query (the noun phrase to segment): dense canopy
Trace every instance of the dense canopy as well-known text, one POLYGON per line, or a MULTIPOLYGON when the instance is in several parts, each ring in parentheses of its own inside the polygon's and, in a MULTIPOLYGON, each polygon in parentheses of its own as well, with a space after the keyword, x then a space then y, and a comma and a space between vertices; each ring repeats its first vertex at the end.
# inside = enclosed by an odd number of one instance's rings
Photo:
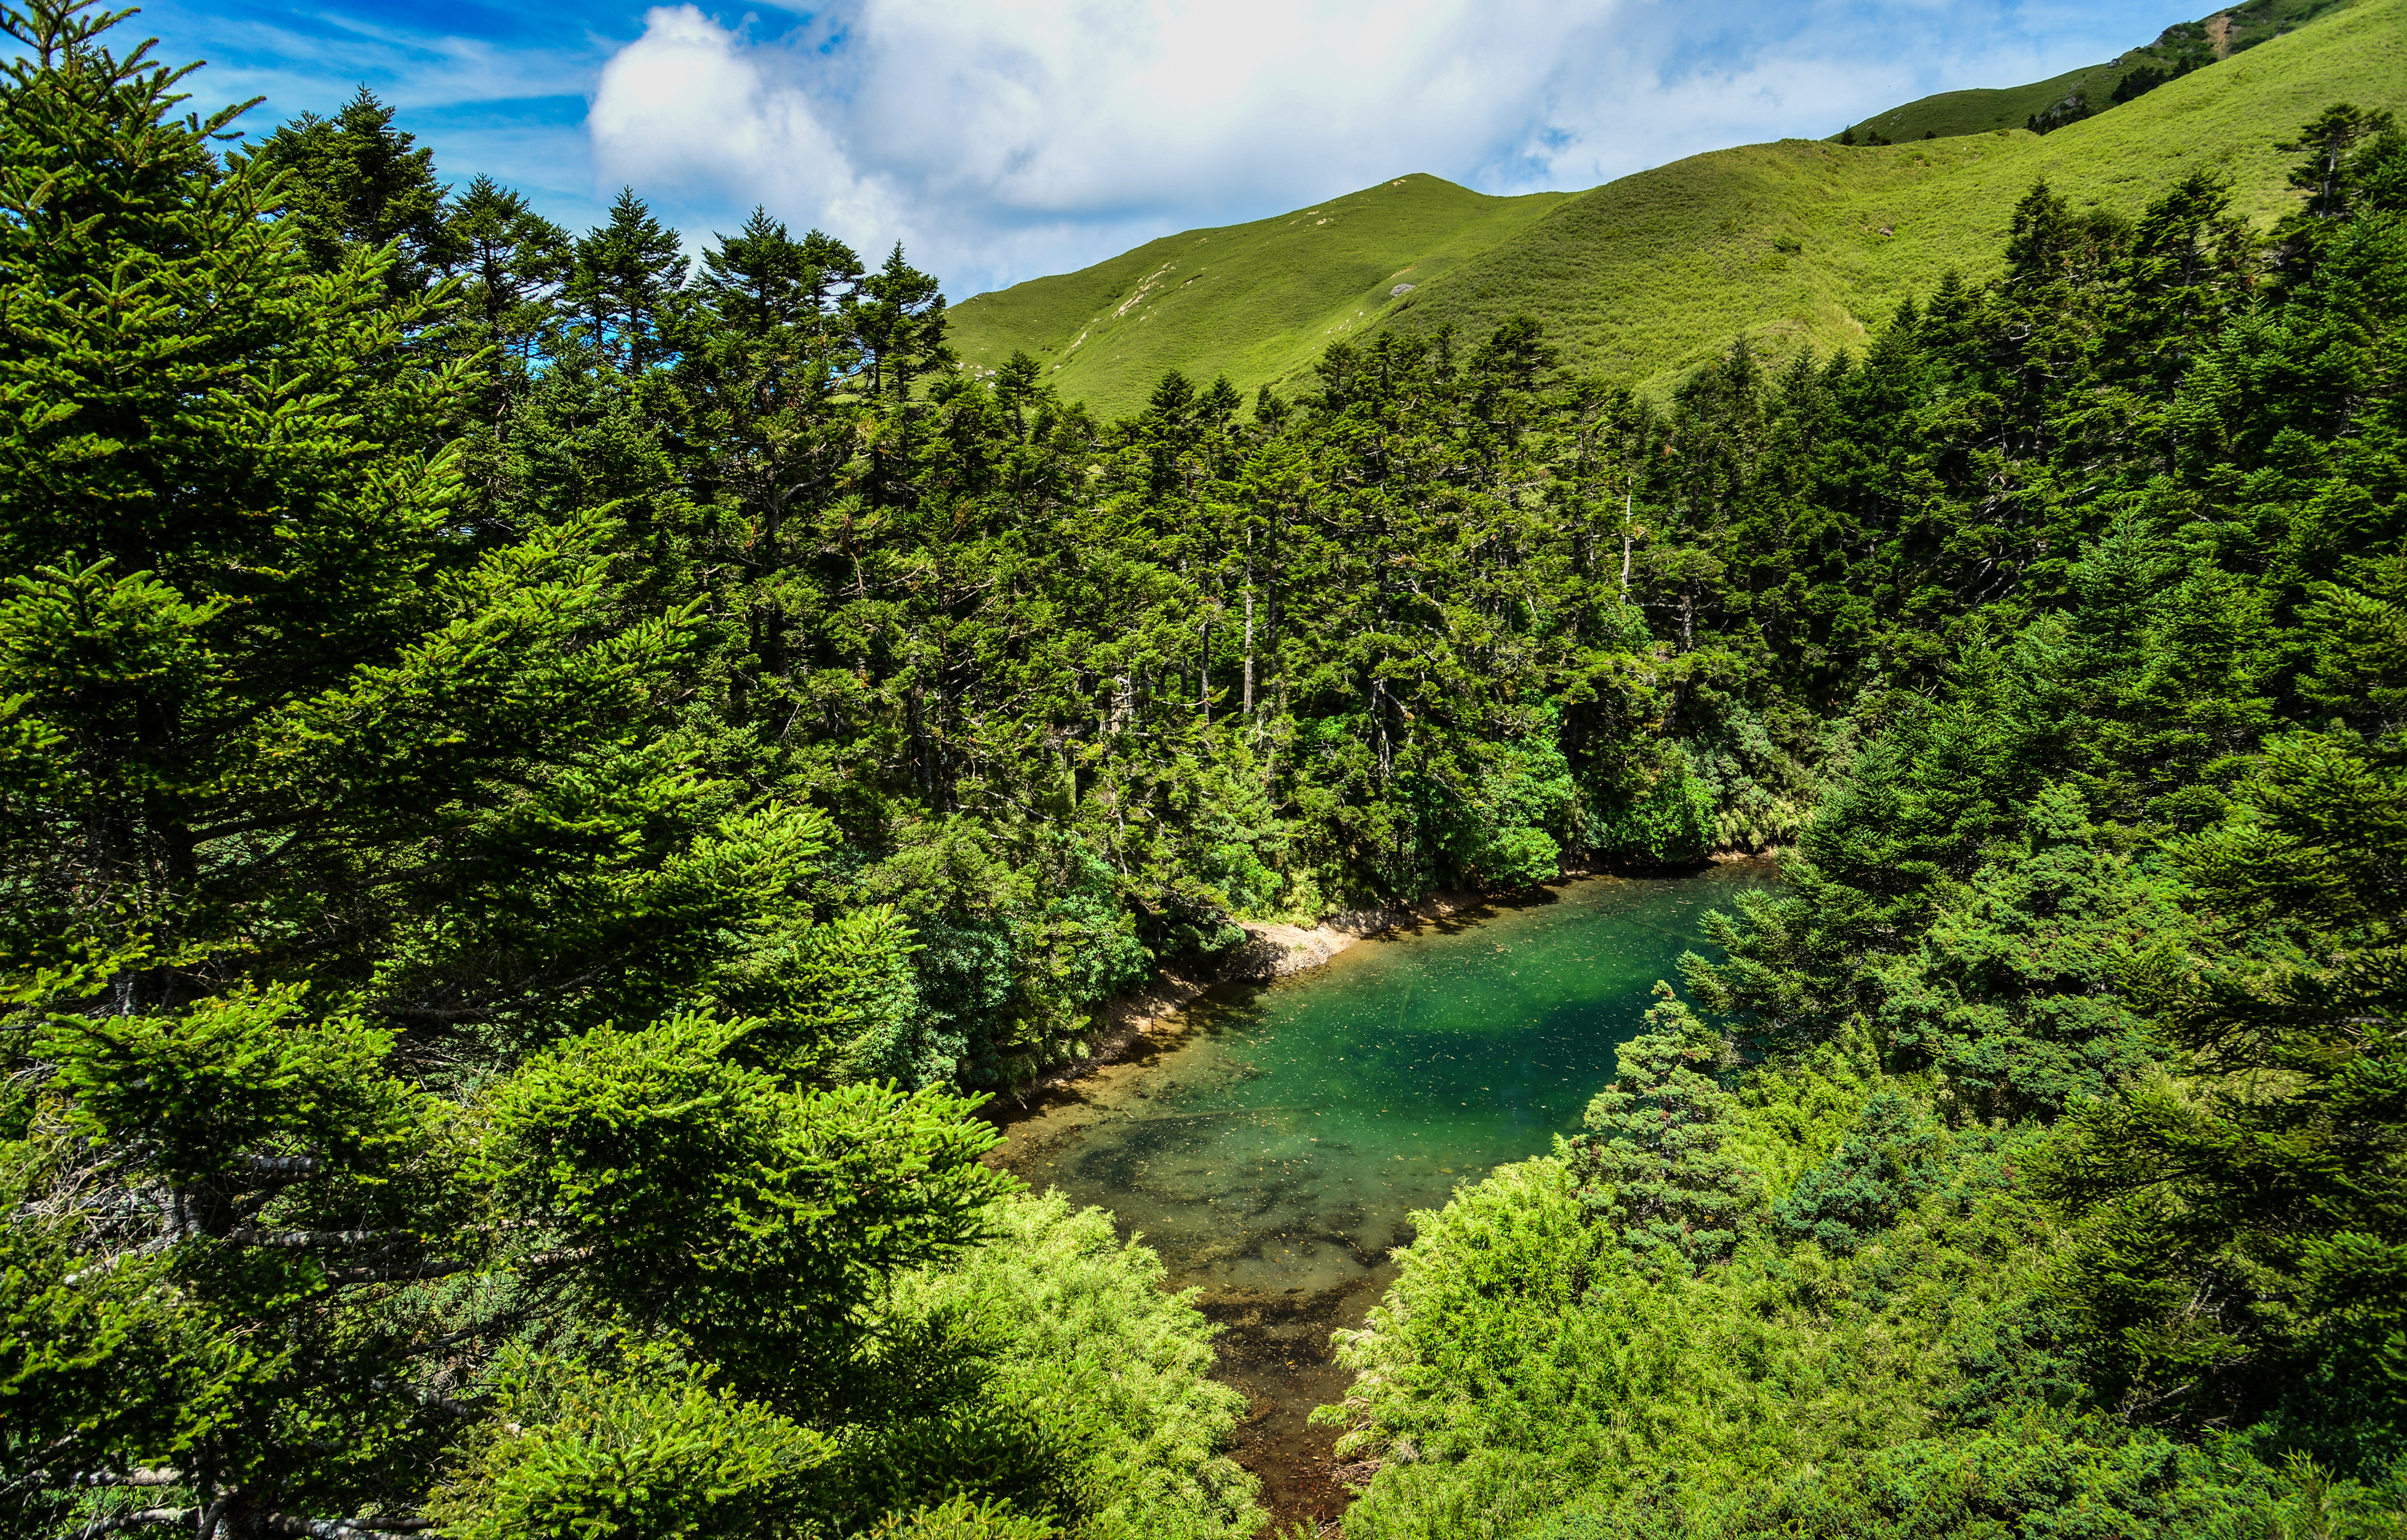
POLYGON ((453 188, 371 95, 240 145, 87 4, 36 0, 0 106, 0 1524, 25 1535, 1246 1536, 1265 1519, 1227 1446, 1244 1399, 1209 1378, 1211 1329, 1143 1247, 1000 1172, 979 1101, 1088 1054, 1103 1001, 1168 964, 1207 971, 1255 923, 1783 846, 1787 888, 1748 898, 1653 1010, 1579 1132, 1427 1215, 1395 1291, 1343 1352, 1361 1373, 1335 1418, 1368 1485, 1348 1535, 2397 1533, 2407 1471, 2407 1095, 2396 963, 2407 830, 2407 142, 2383 115, 2336 104, 2297 132, 2299 211, 2257 232, 2207 175, 2158 189, 2134 219, 2030 190, 1992 281, 1948 280, 1843 357, 1728 355, 1661 400, 1560 369, 1537 324, 1334 346, 1297 400, 1171 375, 1124 421, 1057 399, 1030 360, 961 368, 931 276, 759 215, 694 261, 632 192, 579 237, 487 179, 453 188))

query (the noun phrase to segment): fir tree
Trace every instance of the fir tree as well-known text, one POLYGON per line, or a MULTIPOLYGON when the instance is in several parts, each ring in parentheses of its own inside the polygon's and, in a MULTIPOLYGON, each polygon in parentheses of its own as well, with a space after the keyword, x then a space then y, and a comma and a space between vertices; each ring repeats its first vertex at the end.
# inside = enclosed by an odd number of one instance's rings
POLYGON ((1583 1205, 1616 1235, 1624 1250, 1655 1265, 1700 1266, 1727 1258, 1760 1202, 1759 1179, 1722 1146, 1731 1097, 1716 1081, 1730 1049, 1661 982, 1640 1033, 1617 1050, 1617 1080, 1589 1102, 1582 1133, 1563 1142, 1562 1153, 1583 1205))
POLYGON ((298 222, 298 242, 320 272, 338 267, 348 247, 396 247, 397 258, 385 276, 389 290, 396 295, 421 291, 449 273, 468 254, 463 236, 447 217, 447 190, 435 181, 431 149, 416 146, 414 136, 393 127, 394 113, 363 86, 334 118, 306 114, 271 133, 256 148, 255 158, 276 177, 278 195, 298 222))

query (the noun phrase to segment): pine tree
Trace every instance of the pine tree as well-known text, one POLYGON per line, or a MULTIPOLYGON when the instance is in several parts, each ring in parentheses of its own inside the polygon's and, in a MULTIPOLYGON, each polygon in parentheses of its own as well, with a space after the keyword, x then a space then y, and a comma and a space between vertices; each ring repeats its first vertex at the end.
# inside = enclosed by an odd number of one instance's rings
POLYGON ((1721 1148, 1732 1100, 1716 1079, 1730 1051, 1727 1042, 1701 1022, 1667 983, 1659 982, 1639 1033, 1617 1050, 1617 1080, 1589 1102, 1581 1133, 1562 1141, 1559 1155, 1567 1161, 1581 1201, 1597 1220, 1611 1227, 1624 1250, 1654 1266, 1699 1267, 1727 1258, 1761 1201, 1759 1180, 1746 1165, 1721 1148))
POLYGON ((2362 142, 2392 128, 2393 119, 2388 111, 2362 109, 2350 104, 2335 104, 2302 127, 2296 138, 2279 143, 2276 148, 2286 152, 2305 152, 2307 158, 2292 167, 2287 184, 2308 195, 2304 212, 2311 218, 2327 220, 2343 219, 2352 209, 2354 190, 2348 171, 2356 150, 2362 142))
POLYGON ((2167 940, 2137 973, 2137 991, 2189 1056, 2186 1084, 2156 1078, 2080 1111, 2046 1170, 2049 1191, 2088 1222, 2065 1290, 2097 1333, 2116 1387, 2197 1424, 2278 1415, 2287 1435, 2329 1448, 2378 1454, 2407 1397, 2407 1004, 2400 990, 2400 867, 2407 851, 2407 777, 2367 761, 2351 742, 2300 732, 2276 742, 2229 822, 2183 843, 2178 853, 2212 927, 2194 951, 2167 940))
POLYGON ((334 271, 350 247, 397 247, 397 259, 385 276, 393 295, 419 293, 454 269, 467 250, 446 215, 447 190, 435 181, 431 149, 415 145, 414 136, 393 127, 394 113, 363 86, 332 120, 306 114, 271 133, 258 147, 253 157, 278 177, 278 197, 298 221, 300 245, 318 271, 334 271))
POLYGON ((568 275, 571 245, 563 230, 534 212, 523 197, 479 174, 452 205, 448 216, 448 233, 459 250, 459 265, 465 283, 463 310, 474 327, 477 345, 497 349, 506 369, 520 381, 537 355, 546 349, 561 290, 568 275))
POLYGON ((2391 113, 2335 103, 2301 127, 2296 137, 2276 143, 2276 149, 2305 155, 2288 173, 2288 185, 2305 194, 2304 205, 2278 221, 2273 232, 2276 267, 2284 283, 2294 288, 2313 280, 2331 238, 2362 198, 2361 184, 2372 176, 2386 144, 2395 150, 2396 133, 2391 113))
MULTIPOLYGON (((315 272, 289 223, 270 220, 265 166, 242 161, 221 175, 207 148, 235 108, 186 127, 166 118, 178 73, 109 54, 79 10, 50 6, 11 21, 34 55, 9 74, 6 315, 0 325, 0 378, 18 424, 0 467, 0 563, 11 575, 6 692, 46 746, 43 790, 9 822, 19 964, 76 935, 103 952, 148 935, 162 965, 126 976, 127 1005, 176 1002, 195 987, 164 961, 199 944, 208 951, 248 929, 296 854, 258 841, 304 812, 263 805, 283 714, 392 650, 432 618, 434 584, 466 558, 445 532, 450 467, 425 452, 463 375, 398 365, 402 340, 437 314, 424 299, 392 300, 373 253, 348 247, 332 272, 315 272), (261 375, 263 338, 276 338, 278 386, 261 375)), ((238 952, 279 943, 255 931, 238 952)))
MULTIPOLYGON (((910 929, 890 908, 846 904, 816 876, 835 840, 823 814, 743 795, 662 706, 696 647, 691 611, 648 609, 611 576, 608 521, 570 509, 490 551, 458 528, 454 464, 433 445, 472 379, 400 346, 453 302, 391 294, 381 256, 351 244, 320 272, 255 159, 220 167, 208 151, 235 111, 180 121, 175 73, 106 49, 109 17, 70 2, 5 15, 24 51, 0 82, 0 389, 10 402, 0 537, 11 580, 0 606, 0 1033, 12 1056, 0 1121, 0 1511, 12 1533, 135 1522, 237 1537, 413 1524, 432 1476, 494 1435, 504 1344, 533 1335, 564 1346, 551 1369, 647 1420, 629 1436, 660 1441, 725 1383, 780 1408, 723 1422, 780 1481, 803 1474, 804 1420, 849 1424, 920 1405, 886 1367, 864 1306, 887 1274, 959 1251, 1008 1181, 976 1160, 995 1138, 950 1095, 829 1083, 911 1010, 910 929)), ((569 1511, 606 1512, 624 1497, 602 1469, 554 1493, 569 1511)))
POLYGON ((858 303, 850 315, 863 360, 863 388, 872 398, 890 395, 900 401, 908 399, 913 380, 951 361, 952 355, 944 343, 947 322, 944 299, 936 279, 907 265, 899 242, 877 273, 861 279, 858 303))
POLYGON ((689 266, 677 233, 663 226, 631 189, 622 189, 613 203, 608 222, 575 241, 565 299, 582 325, 584 338, 625 375, 637 376, 667 357, 673 305, 685 286, 689 266))
POLYGON ((1909 1208, 1937 1186, 1938 1137, 1936 1128, 1900 1092, 1881 1091, 1865 1102, 1857 1123, 1829 1160, 1808 1170, 1773 1212, 1778 1225, 1798 1239, 1811 1238, 1827 1251, 1843 1254, 1856 1250, 1896 1222, 1909 1208))

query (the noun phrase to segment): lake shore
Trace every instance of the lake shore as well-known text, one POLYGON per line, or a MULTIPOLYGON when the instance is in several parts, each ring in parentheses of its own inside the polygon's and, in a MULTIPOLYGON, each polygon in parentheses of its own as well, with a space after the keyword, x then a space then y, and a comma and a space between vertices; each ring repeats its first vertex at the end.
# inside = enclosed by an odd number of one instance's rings
MULTIPOLYGON (((1113 1067, 1147 1057, 1177 1039, 1185 1028, 1185 1011, 1197 997, 1223 983, 1271 982, 1318 968, 1360 941, 1387 933, 1522 902, 1559 884, 1602 878, 1633 879, 1663 875, 1659 871, 1612 865, 1569 863, 1557 879, 1536 889, 1503 895, 1448 891, 1431 893, 1409 904, 1334 913, 1311 925, 1267 922, 1243 922, 1248 940, 1203 968, 1161 968, 1143 989, 1109 997, 1098 1009, 1098 1029, 1085 1056, 1000 1094, 987 1106, 987 1116, 1004 1127, 1041 1109, 1051 1094, 1113 1067)), ((1741 863, 1775 863, 1782 852, 1776 848, 1759 853, 1716 852, 1698 868, 1741 863)))
POLYGON ((1395 1249, 1412 1239, 1411 1212, 1437 1207, 1496 1163, 1539 1153, 1610 1070, 1610 1046, 1633 1022, 1648 982, 1672 970, 1682 949, 1703 944, 1683 917, 1772 865, 1758 858, 1703 864, 1678 873, 1572 872, 1543 889, 1515 895, 1434 894, 1411 906, 1332 915, 1315 926, 1257 923, 1208 975, 1172 971, 1148 990, 1113 1002, 1112 1031, 1097 1054, 987 1109, 1010 1139, 989 1159, 1038 1186, 1060 1186, 1078 1203, 1099 1203, 1163 1258, 1170 1288, 1196 1288, 1195 1305, 1218 1329, 1213 1377, 1247 1397, 1230 1451, 1262 1481, 1261 1500, 1281 1526, 1338 1519, 1369 1472, 1335 1458, 1336 1427, 1310 1423, 1312 1408, 1339 1400, 1353 1378, 1332 1351, 1331 1333, 1359 1326, 1396 1277, 1395 1249), (1259 1023, 1301 1009, 1353 1015, 1358 1024, 1266 1040, 1259 1023), (1464 1143, 1460 1128, 1534 1097, 1543 1110, 1464 1143), (1705 893, 1672 914, 1650 910, 1663 892, 1700 888, 1705 893), (1618 1000, 1602 1020, 1582 1002, 1618 1000))
MULTIPOLYGON (((1186 1009, 1201 995, 1223 983, 1268 982, 1317 968, 1361 940, 1390 931, 1512 901, 1513 897, 1448 892, 1429 895, 1410 905, 1334 914, 1311 926, 1264 922, 1244 923, 1248 940, 1204 968, 1162 968, 1144 989, 1106 998, 1098 1009, 1100 1025, 1086 1056, 1011 1089, 988 1105, 990 1114, 1007 1099, 1028 1112, 1047 1094, 1130 1060, 1149 1055, 1182 1033, 1186 1009)), ((1006 1124, 1018 1119, 1005 1112, 996 1120, 1006 1124)), ((1567 873, 1564 880, 1603 873, 1567 873)))

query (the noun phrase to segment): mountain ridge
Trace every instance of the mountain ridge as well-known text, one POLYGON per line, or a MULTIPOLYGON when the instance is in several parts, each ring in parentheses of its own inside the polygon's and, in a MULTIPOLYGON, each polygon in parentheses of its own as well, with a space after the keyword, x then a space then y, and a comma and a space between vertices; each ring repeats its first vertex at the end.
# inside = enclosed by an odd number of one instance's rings
POLYGON ((2181 75, 2244 51, 2337 8, 2336 0, 2250 0, 2199 20, 2168 27, 2153 42, 2125 51, 2101 64, 2082 66, 2038 82, 2005 88, 1977 88, 1936 93, 1871 115, 1830 138, 1841 143, 1901 143, 2030 126, 2043 118, 2042 131, 2106 110, 2181 75), (2152 70, 2156 79, 2132 78, 2152 70))
POLYGON ((1019 349, 1038 359, 1061 393, 1106 413, 1134 410, 1165 370, 1228 377, 1244 391, 1299 389, 1330 342, 1389 328, 1423 335, 1447 324, 1479 336, 1515 312, 1535 314, 1568 362, 1659 393, 1742 335, 1769 355, 1853 346, 1905 296, 1927 290, 1952 267, 1974 277, 1990 266, 2015 201, 2043 177, 2077 205, 2136 216, 2153 192, 2193 169, 2215 170, 2233 180, 2236 210, 2262 226, 2295 204, 2277 141, 2334 99, 2407 111, 2407 0, 2357 0, 2214 65, 2180 76, 2132 100, 2041 136, 2019 128, 1870 148, 1800 138, 1710 151, 1578 192, 1494 199, 1419 173, 1265 220, 1169 236, 1090 268, 966 300, 952 312, 963 369, 990 370, 1019 349), (1367 224, 1352 207, 1387 191, 1419 199, 1419 217, 1393 221, 1393 240, 1361 242, 1360 259, 1300 269, 1263 239, 1307 218, 1367 224), (1161 264, 1218 237, 1220 289, 1141 287, 1161 264), (1251 232, 1267 282, 1249 287, 1248 262, 1232 259, 1251 232), (1317 308, 1277 307, 1307 293, 1317 308))
POLYGON ((1186 334, 1202 318, 1194 302, 1218 293, 1215 282, 1243 285, 1256 323, 1250 341, 1231 348, 1210 373, 1276 374, 1289 369, 1298 348, 1317 352, 1377 306, 1525 227, 1575 193, 1484 194, 1427 174, 1413 173, 1262 219, 1178 232, 1071 274, 1050 276, 970 299, 953 309, 955 344, 965 368, 989 373, 1017 349, 1038 354, 1072 396, 1139 401, 1160 376, 1160 339, 1134 339, 1127 333, 1162 322, 1160 331, 1186 334))

